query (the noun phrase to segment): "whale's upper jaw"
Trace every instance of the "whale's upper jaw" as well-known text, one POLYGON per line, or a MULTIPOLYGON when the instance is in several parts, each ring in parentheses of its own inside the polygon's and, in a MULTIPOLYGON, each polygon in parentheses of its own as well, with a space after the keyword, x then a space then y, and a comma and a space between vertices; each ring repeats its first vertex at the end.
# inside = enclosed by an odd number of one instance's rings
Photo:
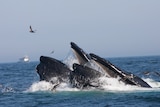
POLYGON ((131 73, 123 71, 108 61, 100 57, 99 56, 92 53, 90 54, 91 58, 92 59, 104 69, 105 69, 106 72, 109 76, 114 78, 115 77, 119 77, 122 79, 120 80, 127 84, 140 86, 142 87, 146 87, 151 88, 151 86, 144 81, 142 79, 135 75, 131 73))
POLYGON ((71 42, 71 47, 73 50, 73 51, 75 54, 80 64, 83 65, 89 61, 90 61, 91 57, 90 59, 89 53, 88 55, 87 53, 83 51, 84 50, 79 47, 73 42, 71 42))

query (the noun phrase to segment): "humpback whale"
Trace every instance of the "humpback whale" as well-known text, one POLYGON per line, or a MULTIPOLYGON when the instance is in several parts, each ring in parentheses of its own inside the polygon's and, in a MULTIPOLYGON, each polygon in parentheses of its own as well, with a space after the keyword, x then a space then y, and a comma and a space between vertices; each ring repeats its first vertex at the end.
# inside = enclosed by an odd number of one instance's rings
POLYGON ((75 52, 79 62, 82 62, 79 64, 83 64, 88 62, 92 60, 95 62, 96 62, 97 66, 101 67, 105 72, 108 78, 109 77, 115 78, 120 77, 120 80, 124 82, 126 84, 135 85, 143 87, 152 87, 149 85, 139 77, 131 73, 123 71, 114 65, 110 62, 105 59, 102 58, 92 53, 88 54, 83 51, 83 49, 82 49, 75 44, 76 43, 71 42, 71 47, 74 51, 75 52))
POLYGON ((40 80, 43 80, 53 83, 65 82, 69 80, 69 78, 68 80, 71 71, 65 64, 58 60, 50 57, 42 56, 40 58, 40 62, 37 66, 36 68, 37 70, 38 75, 39 73, 40 80))
POLYGON ((86 66, 80 65, 75 63, 74 65, 73 63, 73 70, 70 75, 70 81, 73 87, 79 88, 83 89, 81 88, 85 88, 89 86, 90 87, 97 87, 99 86, 97 80, 98 82, 98 78, 102 76, 102 74, 94 69, 90 68, 86 66))
POLYGON ((45 56, 41 56, 40 58, 40 62, 37 66, 36 68, 40 78, 40 81, 45 80, 45 81, 53 83, 56 86, 60 84, 62 82, 68 83, 69 82, 74 87, 82 89, 88 87, 88 86, 92 87, 96 87, 99 85, 96 85, 92 82, 96 82, 97 78, 101 76, 100 72, 97 71, 93 69, 86 66, 81 65, 77 64, 73 64, 73 71, 70 70, 65 64, 58 60, 50 57, 45 56))
POLYGON ((152 87, 149 85, 139 77, 131 73, 123 71, 114 65, 110 62, 92 53, 90 54, 91 58, 92 59, 104 69, 109 76, 115 78, 120 77, 120 80, 127 84, 140 86, 143 87, 152 87))
POLYGON ((71 84, 72 87, 76 87, 77 88, 82 89, 90 87, 94 87, 98 88, 101 87, 101 84, 100 84, 98 79, 103 76, 110 78, 115 78, 119 77, 120 78, 119 81, 121 81, 125 83, 125 84, 134 85, 141 87, 145 87, 150 88, 152 87, 149 85, 139 77, 133 74, 122 70, 117 67, 107 60, 96 55, 92 53, 88 54, 87 53, 83 51, 83 49, 79 47, 73 42, 71 42, 71 47, 78 61, 78 64, 76 63, 73 64, 72 70, 65 64, 57 59, 45 56, 41 56, 40 58, 40 62, 37 66, 37 73, 39 74, 40 80, 44 80, 50 82, 54 84, 58 84, 61 82, 66 82, 70 84, 71 84), (98 69, 97 69, 91 65, 94 64, 94 66, 98 67, 98 69))

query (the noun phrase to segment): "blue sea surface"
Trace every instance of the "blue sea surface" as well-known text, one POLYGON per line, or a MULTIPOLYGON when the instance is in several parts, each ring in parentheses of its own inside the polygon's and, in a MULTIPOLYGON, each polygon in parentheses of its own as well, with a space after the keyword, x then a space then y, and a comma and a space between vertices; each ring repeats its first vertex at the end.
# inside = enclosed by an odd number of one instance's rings
POLYGON ((18 62, 14 63, 1 63, 0 66, 0 107, 129 107, 127 106, 134 107, 160 107, 160 56, 147 56, 143 57, 136 57, 106 58, 115 65, 124 70, 135 74, 142 78, 149 84, 153 87, 152 89, 136 87, 121 85, 115 88, 114 82, 111 81, 111 86, 107 86, 105 90, 78 90, 67 87, 67 89, 62 87, 60 90, 54 91, 47 90, 49 85, 44 82, 39 82, 39 77, 36 71, 36 67, 39 62, 19 63, 18 62), (44 90, 41 89, 44 88, 44 90))

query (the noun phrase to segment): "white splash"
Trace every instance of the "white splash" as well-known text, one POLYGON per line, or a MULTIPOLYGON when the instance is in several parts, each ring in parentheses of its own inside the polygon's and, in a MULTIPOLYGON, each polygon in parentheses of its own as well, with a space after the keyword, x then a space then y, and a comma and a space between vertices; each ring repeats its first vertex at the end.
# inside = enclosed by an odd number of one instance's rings
POLYGON ((152 79, 148 78, 144 79, 143 80, 148 83, 151 87, 156 88, 160 88, 160 82, 158 82, 152 79))
POLYGON ((102 89, 104 89, 106 91, 131 91, 136 90, 142 87, 135 86, 127 85, 121 81, 119 81, 119 78, 113 78, 101 77, 99 80, 101 84, 102 82, 102 89))
MULTIPOLYGON (((98 81, 101 87, 99 89, 95 89, 98 90, 103 90, 109 92, 107 91, 118 92, 122 92, 139 91, 160 91, 160 82, 154 81, 154 80, 149 78, 147 79, 142 79, 146 82, 153 88, 148 88, 140 87, 132 85, 127 85, 121 81, 118 80, 121 78, 109 78, 104 76, 104 77, 99 78, 99 81, 98 81)), ((81 89, 73 88, 70 83, 60 83, 54 88, 55 84, 54 86, 52 83, 44 81, 40 81, 32 84, 27 91, 28 92, 46 91, 82 91, 81 89)), ((73 53, 70 52, 66 59, 62 62, 64 63, 72 70, 73 70, 72 67, 73 63, 78 63, 78 61, 75 57, 73 53)), ((87 62, 86 66, 93 68, 102 73, 105 71, 95 64, 95 62, 91 60, 89 64, 87 62)), ((96 88, 89 88, 91 89, 87 89, 88 91, 93 90, 96 88)), ((55 79, 54 77, 53 80, 55 79)), ((86 89, 84 90, 85 91, 86 91, 86 89)))
POLYGON ((65 59, 64 61, 63 59, 63 63, 67 65, 70 70, 73 70, 73 67, 72 67, 74 63, 78 63, 77 64, 79 63, 72 51, 70 51, 68 55, 65 59))
POLYGON ((5 93, 11 93, 16 91, 11 87, 3 87, 1 91, 0 92, 5 93))
MULTIPOLYGON (((97 89, 96 90, 103 90, 109 92, 128 92, 145 91, 160 91, 160 82, 157 82, 151 79, 144 79, 147 83, 153 87, 154 88, 147 88, 130 85, 127 85, 124 83, 120 81, 119 82, 119 78, 112 78, 102 77, 100 78, 99 79, 99 83, 101 84, 101 88, 97 89)), ((52 88, 55 86, 52 83, 44 81, 38 81, 40 82, 36 82, 31 85, 25 92, 30 92, 47 91, 57 92, 66 91, 83 91, 80 89, 74 88, 68 83, 60 83, 56 88, 52 88)), ((88 90, 89 91, 95 90, 95 89, 96 88, 92 88, 88 89, 84 89, 84 91, 88 90)))
POLYGON ((26 90, 26 92, 30 92, 43 91, 48 91, 52 89, 53 87, 54 86, 50 83, 45 81, 38 81, 40 82, 36 82, 31 85, 29 89, 26 90))
POLYGON ((128 85, 126 84, 121 81, 119 81, 119 78, 112 78, 102 77, 100 78, 99 79, 100 83, 102 83, 102 85, 101 85, 103 90, 108 91, 112 91, 117 92, 121 91, 123 92, 138 91, 160 91, 160 82, 155 81, 151 79, 144 79, 144 81, 148 83, 152 88, 138 87, 140 86, 128 85))
POLYGON ((56 87, 55 89, 54 87, 55 85, 49 82, 43 81, 38 81, 40 82, 36 82, 32 84, 29 88, 30 89, 28 89, 24 92, 31 92, 46 91, 54 91, 52 92, 59 91, 78 91, 80 90, 76 88, 72 88, 70 84, 65 83, 61 83, 57 86, 56 87))
POLYGON ((65 83, 61 83, 55 90, 56 91, 80 91, 80 89, 75 88, 71 88, 73 87, 69 84, 65 83))

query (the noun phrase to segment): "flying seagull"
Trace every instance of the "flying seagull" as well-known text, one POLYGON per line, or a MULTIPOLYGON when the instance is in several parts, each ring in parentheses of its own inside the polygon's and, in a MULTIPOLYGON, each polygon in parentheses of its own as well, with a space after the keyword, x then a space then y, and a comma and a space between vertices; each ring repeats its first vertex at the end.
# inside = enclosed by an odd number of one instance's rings
POLYGON ((35 30, 32 30, 32 27, 30 25, 30 31, 31 33, 35 33, 35 30))
POLYGON ((53 54, 55 52, 53 51, 50 53, 53 54))

